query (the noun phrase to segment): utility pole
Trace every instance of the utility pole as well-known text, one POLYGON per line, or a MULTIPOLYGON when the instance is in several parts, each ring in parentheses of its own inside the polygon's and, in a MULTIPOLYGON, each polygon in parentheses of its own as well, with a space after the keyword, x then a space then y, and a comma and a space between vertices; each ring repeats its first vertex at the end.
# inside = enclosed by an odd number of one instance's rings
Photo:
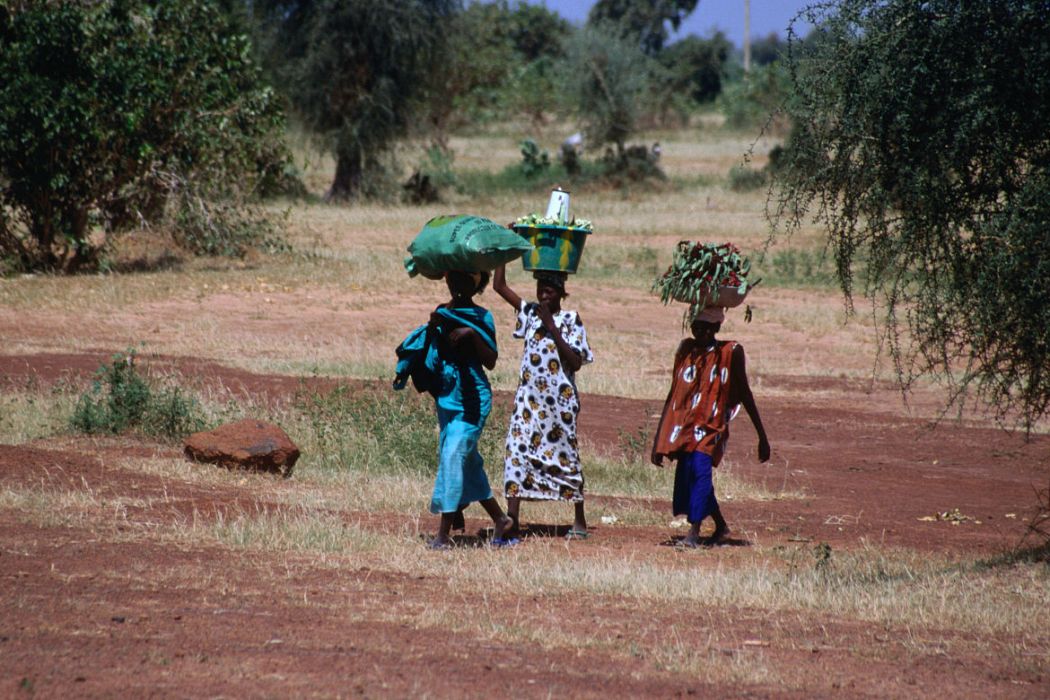
POLYGON ((744 54, 743 63, 745 75, 749 74, 750 70, 751 56, 751 43, 750 20, 750 0, 744 0, 744 26, 743 49, 744 54))

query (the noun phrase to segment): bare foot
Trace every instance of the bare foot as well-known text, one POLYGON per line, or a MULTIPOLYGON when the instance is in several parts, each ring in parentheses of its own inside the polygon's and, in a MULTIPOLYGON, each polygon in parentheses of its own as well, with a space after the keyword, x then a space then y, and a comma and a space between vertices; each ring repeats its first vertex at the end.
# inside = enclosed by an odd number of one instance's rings
POLYGON ((515 538, 520 537, 521 533, 520 522, 518 518, 508 513, 507 515, 511 520, 511 527, 505 528, 503 533, 506 538, 515 538))

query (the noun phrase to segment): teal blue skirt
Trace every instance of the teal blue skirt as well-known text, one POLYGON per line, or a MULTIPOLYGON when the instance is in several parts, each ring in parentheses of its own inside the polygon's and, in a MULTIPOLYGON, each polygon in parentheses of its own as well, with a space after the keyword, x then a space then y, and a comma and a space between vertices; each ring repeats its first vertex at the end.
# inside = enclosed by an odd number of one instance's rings
POLYGON ((430 508, 431 513, 452 513, 465 507, 471 503, 492 498, 493 494, 484 467, 484 461, 478 449, 478 443, 484 422, 482 417, 481 425, 466 419, 463 411, 442 409, 440 404, 437 408, 440 429, 438 468, 430 508))
MULTIPOLYGON (((440 431, 437 472, 430 507, 432 513, 455 513, 471 503, 488 499, 493 497, 484 468, 484 461, 478 450, 478 443, 491 407, 491 389, 483 368, 478 360, 461 363, 450 361, 446 358, 442 365, 442 375, 439 390, 435 392, 435 402, 440 431)), ((482 309, 488 322, 486 328, 491 325, 491 315, 482 309)), ((493 328, 488 335, 494 335, 493 328)))

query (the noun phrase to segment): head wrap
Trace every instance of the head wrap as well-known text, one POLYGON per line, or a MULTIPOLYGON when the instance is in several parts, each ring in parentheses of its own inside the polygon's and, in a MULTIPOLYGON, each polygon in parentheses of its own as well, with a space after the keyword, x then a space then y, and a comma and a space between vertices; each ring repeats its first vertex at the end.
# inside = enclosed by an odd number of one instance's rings
POLYGON ((534 271, 533 275, 537 282, 548 285, 555 288, 564 295, 565 293, 565 282, 567 278, 567 273, 555 271, 539 270, 541 271, 534 271))
POLYGON ((694 320, 704 321, 702 322, 721 324, 725 318, 725 308, 720 306, 707 306, 697 313, 694 313, 694 320))

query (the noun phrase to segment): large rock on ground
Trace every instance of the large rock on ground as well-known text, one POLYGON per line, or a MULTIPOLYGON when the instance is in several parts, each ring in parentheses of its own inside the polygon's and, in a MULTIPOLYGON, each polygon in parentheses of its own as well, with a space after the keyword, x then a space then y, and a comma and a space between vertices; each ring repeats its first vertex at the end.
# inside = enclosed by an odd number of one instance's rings
POLYGON ((210 431, 204 431, 192 434, 186 440, 184 450, 187 457, 194 461, 217 464, 227 468, 279 473, 286 477, 290 475, 295 463, 300 455, 300 450, 280 427, 260 420, 247 419, 227 424, 210 431))

